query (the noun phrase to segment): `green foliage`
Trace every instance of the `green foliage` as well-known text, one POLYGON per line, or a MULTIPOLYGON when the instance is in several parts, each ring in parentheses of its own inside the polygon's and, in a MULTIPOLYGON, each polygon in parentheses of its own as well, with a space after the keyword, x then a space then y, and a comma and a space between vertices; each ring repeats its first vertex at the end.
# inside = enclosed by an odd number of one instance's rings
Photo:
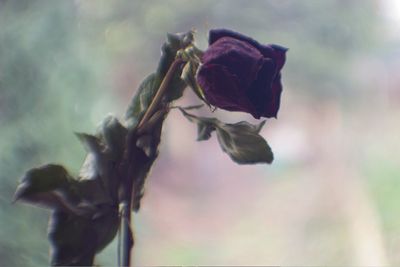
POLYGON ((128 131, 116 118, 112 116, 108 116, 103 120, 101 128, 101 135, 103 136, 105 145, 111 154, 111 157, 118 161, 118 160, 122 159, 122 152, 125 148, 125 141, 128 131))
POLYGON ((96 136, 82 133, 76 134, 89 153, 82 167, 80 179, 73 179, 62 166, 50 164, 42 167, 33 169, 27 172, 17 189, 15 198, 52 209, 51 221, 49 229, 49 238, 52 246, 51 261, 52 265, 68 265, 73 266, 92 265, 95 253, 100 251, 113 239, 117 232, 119 224, 118 207, 118 197, 119 175, 115 165, 123 158, 127 129, 120 124, 116 118, 108 117, 104 121, 96 136))
POLYGON ((116 201, 110 198, 101 184, 99 180, 76 180, 72 178, 62 166, 50 164, 42 167, 33 169, 27 172, 17 189, 16 194, 16 199, 26 201, 36 205, 44 206, 53 210, 50 221, 49 234, 49 238, 52 246, 51 261, 52 265, 68 265, 73 266, 92 265, 95 253, 104 248, 114 237, 118 229, 119 222, 118 213, 118 207, 116 201))
MULTIPOLYGON (((81 176, 87 180, 91 180, 98 179, 99 183, 101 183, 101 186, 107 194, 111 201, 117 202, 117 191, 118 187, 119 177, 113 174, 114 170, 113 163, 117 161, 106 150, 107 148, 101 144, 101 140, 95 136, 81 133, 76 134, 80 140, 85 146, 88 152, 88 156, 87 156, 81 171, 81 176)), ((120 154, 124 153, 122 149, 119 153, 120 154)))
POLYGON ((119 221, 118 210, 116 206, 103 206, 100 214, 88 216, 77 216, 73 214, 57 210, 52 213, 49 225, 49 239, 52 245, 51 254, 51 264, 54 266, 89 266, 93 265, 95 253, 101 250, 112 241, 118 231, 119 221))
POLYGON ((52 208, 68 208, 69 204, 73 198, 72 193, 69 186, 70 178, 65 168, 59 165, 51 164, 29 170, 22 179, 16 190, 14 197, 15 201, 19 200, 23 200, 36 203, 45 207, 52 208))
MULTIPOLYGON (((181 97, 187 84, 181 78, 181 71, 176 71, 173 75, 168 88, 161 104, 141 130, 138 136, 135 136, 133 144, 128 144, 128 146, 135 146, 143 152, 138 152, 138 158, 134 159, 141 163, 135 174, 134 187, 135 188, 132 207, 134 211, 138 211, 140 207, 140 202, 144 192, 144 186, 145 180, 152 166, 158 155, 158 148, 161 136, 162 125, 169 110, 167 110, 169 103, 181 97)), ((182 34, 167 34, 167 40, 162 47, 162 54, 156 72, 151 74, 142 82, 125 115, 128 127, 132 130, 136 128, 153 100, 161 84, 172 64, 176 59, 178 51, 192 44, 193 40, 193 32, 190 31, 182 34)))
POLYGON ((128 171, 129 176, 133 177, 135 179, 133 181, 135 189, 133 193, 132 209, 137 212, 140 208, 140 203, 142 198, 144 194, 144 188, 145 180, 150 170, 158 155, 158 147, 160 142, 162 125, 166 115, 166 113, 162 114, 164 115, 158 117, 157 121, 153 122, 152 128, 147 128, 148 132, 140 135, 133 138, 132 143, 130 146, 134 146, 134 156, 131 161, 134 163, 134 167, 124 166, 128 171), (130 169, 134 172, 129 172, 130 169))
MULTIPOLYGON (((193 33, 190 31, 184 34, 167 34, 167 40, 162 47, 162 54, 156 72, 151 74, 147 77, 144 80, 139 87, 136 94, 132 100, 125 115, 129 128, 135 128, 143 116, 159 88, 161 83, 174 60, 176 59, 177 52, 187 46, 192 44, 193 40, 193 33)), ((181 97, 186 86, 185 81, 181 79, 181 75, 179 71, 173 75, 170 87, 165 97, 165 102, 170 102, 181 97)))
POLYGON ((52 209, 51 221, 49 229, 49 238, 52 245, 51 261, 52 265, 63 265, 76 266, 93 264, 95 254, 105 247, 116 235, 119 225, 118 205, 120 200, 119 193, 125 191, 120 189, 131 185, 125 181, 133 178, 133 210, 139 211, 145 179, 151 167, 158 155, 158 147, 160 142, 162 125, 168 111, 166 107, 172 101, 182 96, 186 84, 180 77, 180 70, 174 72, 163 102, 150 117, 143 127, 136 129, 138 124, 150 106, 161 83, 176 57, 177 51, 193 41, 193 35, 189 33, 180 35, 169 35, 170 42, 164 43, 163 52, 157 71, 144 80, 127 111, 127 116, 129 131, 115 118, 110 116, 105 119, 96 134, 75 133, 88 152, 85 162, 82 167, 79 179, 73 179, 63 166, 50 164, 27 172, 17 189, 15 199, 25 201, 52 209))
POLYGON ((182 71, 182 78, 186 83, 201 100, 209 106, 210 106, 205 98, 204 94, 202 89, 197 82, 196 78, 196 74, 199 66, 199 62, 196 62, 192 60, 189 60, 185 65, 182 71))
POLYGON ((242 121, 235 124, 226 124, 215 118, 199 117, 193 115, 180 108, 180 110, 187 119, 197 124, 198 126, 198 136, 197 140, 201 141, 210 139, 212 131, 216 131, 218 140, 222 150, 230 156, 232 160, 239 164, 270 163, 273 161, 273 154, 268 144, 265 140, 259 133, 265 122, 265 120, 258 125, 253 125, 245 121, 242 121))
POLYGON ((145 79, 140 85, 135 96, 134 97, 125 115, 127 123, 131 128, 135 128, 144 114, 150 104, 151 99, 153 98, 157 91, 161 82, 159 77, 156 73, 152 73, 147 77, 145 79))

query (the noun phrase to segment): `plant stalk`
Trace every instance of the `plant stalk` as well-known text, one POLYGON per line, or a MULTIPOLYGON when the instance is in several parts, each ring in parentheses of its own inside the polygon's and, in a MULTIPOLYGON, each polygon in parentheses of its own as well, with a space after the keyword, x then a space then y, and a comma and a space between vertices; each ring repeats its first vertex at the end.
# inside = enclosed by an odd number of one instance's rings
MULTIPOLYGON (((130 255, 131 249, 133 246, 133 234, 130 227, 130 220, 131 215, 130 213, 128 201, 123 201, 120 205, 120 211, 121 217, 120 230, 122 239, 122 252, 118 247, 119 252, 118 259, 118 265, 121 267, 121 266, 128 267, 130 266, 130 260, 131 262, 130 255)), ((118 244, 119 247, 121 244, 118 244)))
POLYGON ((120 200, 120 207, 121 221, 120 228, 122 239, 122 246, 121 255, 118 255, 122 267, 131 267, 131 254, 134 243, 133 235, 131 225, 131 221, 132 205, 135 187, 135 180, 143 162, 144 152, 136 146, 136 140, 140 137, 141 131, 146 125, 154 114, 159 108, 162 99, 169 86, 173 76, 183 63, 183 60, 178 58, 174 60, 162 81, 158 90, 151 103, 136 128, 130 130, 127 137, 127 150, 120 170, 123 178, 123 185, 120 200))
POLYGON ((146 122, 147 122, 157 109, 159 104, 167 89, 170 83, 173 76, 178 68, 181 66, 184 61, 178 58, 174 60, 165 76, 162 81, 158 90, 156 94, 144 115, 138 125, 139 130, 146 122))

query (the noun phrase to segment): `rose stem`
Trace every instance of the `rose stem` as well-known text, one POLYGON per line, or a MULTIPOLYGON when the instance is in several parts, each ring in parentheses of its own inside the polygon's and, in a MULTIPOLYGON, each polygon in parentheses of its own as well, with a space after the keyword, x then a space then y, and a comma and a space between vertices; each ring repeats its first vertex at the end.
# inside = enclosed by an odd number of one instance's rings
POLYGON ((161 100, 169 86, 172 78, 178 68, 182 65, 183 61, 180 59, 175 59, 171 65, 161 83, 159 88, 150 105, 136 128, 129 131, 127 139, 127 144, 128 146, 126 155, 127 157, 124 165, 128 168, 124 168, 127 174, 126 176, 122 200, 120 204, 121 214, 121 224, 122 246, 122 253, 118 256, 122 258, 122 266, 127 267, 131 266, 131 252, 134 245, 131 228, 131 215, 134 187, 133 181, 135 178, 134 174, 140 167, 134 164, 140 164, 141 160, 137 152, 135 154, 136 146, 135 141, 140 130, 151 117, 158 107, 161 100))
POLYGON ((175 59, 171 65, 163 80, 162 81, 158 90, 150 105, 146 111, 139 124, 138 125, 138 129, 140 129, 149 119, 153 114, 157 108, 163 96, 166 91, 173 76, 177 69, 182 65, 183 61, 183 60, 179 59, 175 59))

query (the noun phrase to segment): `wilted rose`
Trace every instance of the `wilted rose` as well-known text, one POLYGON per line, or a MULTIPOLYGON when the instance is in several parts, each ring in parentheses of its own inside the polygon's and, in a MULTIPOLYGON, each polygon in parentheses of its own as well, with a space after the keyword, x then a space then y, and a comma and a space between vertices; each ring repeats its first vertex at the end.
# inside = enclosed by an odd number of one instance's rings
POLYGON ((282 90, 281 77, 280 71, 285 63, 285 58, 286 48, 276 45, 262 45, 250 38, 239 33, 224 29, 216 29, 209 32, 209 47, 205 52, 201 59, 202 63, 197 75, 197 80, 203 91, 206 99, 210 104, 222 109, 233 111, 240 111, 249 113, 258 119, 261 117, 276 117, 280 104, 280 98, 282 90))

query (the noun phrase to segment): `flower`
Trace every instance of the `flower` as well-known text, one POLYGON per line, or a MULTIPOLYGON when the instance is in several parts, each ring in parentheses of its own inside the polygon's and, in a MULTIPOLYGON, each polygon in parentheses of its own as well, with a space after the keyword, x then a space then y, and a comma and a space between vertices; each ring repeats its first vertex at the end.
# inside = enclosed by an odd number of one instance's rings
POLYGON ((267 118, 276 117, 280 104, 280 98, 282 90, 280 71, 285 63, 285 54, 288 49, 277 45, 263 45, 252 39, 239 33, 224 29, 215 29, 210 31, 209 36, 209 47, 204 53, 201 59, 202 64, 199 69, 197 75, 197 81, 201 88, 207 101, 212 105, 219 108, 231 111, 239 111, 250 113, 254 118, 267 117, 267 118))

